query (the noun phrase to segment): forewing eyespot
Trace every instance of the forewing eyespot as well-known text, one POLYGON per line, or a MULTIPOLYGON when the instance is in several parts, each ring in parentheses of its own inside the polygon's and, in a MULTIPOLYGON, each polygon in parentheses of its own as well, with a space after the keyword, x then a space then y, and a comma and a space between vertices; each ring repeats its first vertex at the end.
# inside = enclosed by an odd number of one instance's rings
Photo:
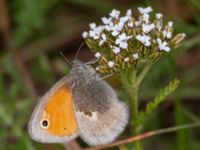
POLYGON ((42 119, 40 123, 41 128, 46 129, 49 127, 49 123, 50 124, 48 119, 42 119))

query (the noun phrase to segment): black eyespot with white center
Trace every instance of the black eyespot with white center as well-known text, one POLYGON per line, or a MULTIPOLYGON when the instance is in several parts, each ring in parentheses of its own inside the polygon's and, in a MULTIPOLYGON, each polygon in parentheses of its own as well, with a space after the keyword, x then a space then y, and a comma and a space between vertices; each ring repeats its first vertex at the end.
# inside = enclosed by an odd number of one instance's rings
POLYGON ((48 119, 45 119, 41 120, 40 124, 43 129, 47 129, 49 126, 49 120, 48 119))

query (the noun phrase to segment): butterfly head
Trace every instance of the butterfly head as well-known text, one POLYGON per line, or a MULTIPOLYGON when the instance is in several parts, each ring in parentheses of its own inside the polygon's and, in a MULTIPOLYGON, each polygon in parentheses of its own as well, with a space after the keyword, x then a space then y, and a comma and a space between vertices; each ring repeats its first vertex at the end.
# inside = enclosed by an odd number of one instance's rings
POLYGON ((73 62, 73 68, 72 68, 70 73, 71 75, 74 79, 74 80, 78 81, 79 79, 79 81, 84 80, 82 81, 87 81, 94 78, 95 77, 97 77, 96 72, 93 68, 89 65, 84 64, 83 62, 76 59, 73 62))

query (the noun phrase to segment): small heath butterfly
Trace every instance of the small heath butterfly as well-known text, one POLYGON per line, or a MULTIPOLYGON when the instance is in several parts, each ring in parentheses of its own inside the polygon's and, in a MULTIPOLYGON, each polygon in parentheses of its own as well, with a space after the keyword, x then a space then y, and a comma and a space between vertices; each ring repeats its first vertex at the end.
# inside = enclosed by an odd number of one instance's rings
POLYGON ((118 100, 116 93, 106 82, 101 79, 93 68, 89 65, 87 65, 82 62, 78 60, 74 60, 72 70, 71 68, 70 74, 64 77, 55 84, 41 99, 35 108, 32 115, 28 125, 29 131, 30 136, 36 141, 44 143, 62 143, 67 142, 79 136, 87 143, 90 145, 100 145, 109 143, 113 141, 124 129, 127 124, 129 115, 127 106, 123 102, 118 100))

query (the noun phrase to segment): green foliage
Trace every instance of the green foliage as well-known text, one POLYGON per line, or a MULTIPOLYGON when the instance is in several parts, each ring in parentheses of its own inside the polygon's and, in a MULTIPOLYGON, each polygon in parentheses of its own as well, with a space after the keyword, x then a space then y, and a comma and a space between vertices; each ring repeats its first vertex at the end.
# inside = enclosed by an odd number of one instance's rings
POLYGON ((97 14, 110 11, 110 9, 112 9, 116 4, 110 1, 102 1, 104 2, 100 1, 88 0, 87 1, 79 0, 70 0, 68 1, 74 4, 79 5, 80 5, 92 10, 96 10, 95 11, 94 13, 98 13, 97 14))
POLYGON ((198 0, 189 0, 190 3, 194 6, 200 11, 200 4, 198 0))
POLYGON ((11 11, 12 11, 13 18, 16 24, 16 27, 13 33, 13 41, 15 46, 19 46, 28 40, 33 34, 34 30, 38 29, 42 27, 46 18, 46 16, 49 10, 53 5, 55 2, 55 0, 33 0, 35 1, 27 0, 16 0, 18 1, 14 1, 10 4, 13 6, 11 11))
MULTIPOLYGON (((177 133, 177 150, 185 150, 189 149, 188 146, 188 140, 189 140, 187 135, 187 131, 183 130, 179 131, 177 133)), ((176 110, 175 113, 175 120, 177 125, 180 125, 186 123, 185 118, 185 116, 183 116, 181 111, 182 111, 180 100, 178 97, 176 97, 174 102, 175 110, 176 110)))
POLYGON ((19 74, 15 68, 15 66, 12 61, 10 55, 5 55, 4 58, 1 63, 5 67, 1 70, 0 79, 0 128, 4 130, 0 130, 0 139, 1 149, 13 150, 14 149, 22 149, 33 150, 32 143, 30 139, 27 135, 26 131, 23 130, 24 124, 27 120, 27 119, 29 112, 31 102, 30 99, 26 99, 26 90, 22 80, 19 74), (14 143, 12 144, 8 144, 7 138, 8 139, 16 139, 14 143), (10 81, 4 79, 8 76, 9 80, 10 81), (13 83, 8 85, 9 81, 13 83))
POLYGON ((145 110, 142 112, 140 112, 137 123, 139 125, 141 125, 145 120, 153 111, 154 110, 158 107, 159 104, 165 100, 166 100, 166 97, 170 94, 175 91, 178 86, 180 82, 179 80, 175 79, 169 83, 164 89, 160 91, 158 95, 156 95, 153 101, 148 103, 145 110))
POLYGON ((31 70, 33 71, 33 75, 36 77, 38 82, 53 84, 53 82, 55 82, 52 72, 52 71, 49 64, 48 57, 47 59, 46 55, 41 54, 31 65, 31 70), (38 66, 37 68, 34 66, 38 66), (42 73, 42 77, 41 75, 42 73))

